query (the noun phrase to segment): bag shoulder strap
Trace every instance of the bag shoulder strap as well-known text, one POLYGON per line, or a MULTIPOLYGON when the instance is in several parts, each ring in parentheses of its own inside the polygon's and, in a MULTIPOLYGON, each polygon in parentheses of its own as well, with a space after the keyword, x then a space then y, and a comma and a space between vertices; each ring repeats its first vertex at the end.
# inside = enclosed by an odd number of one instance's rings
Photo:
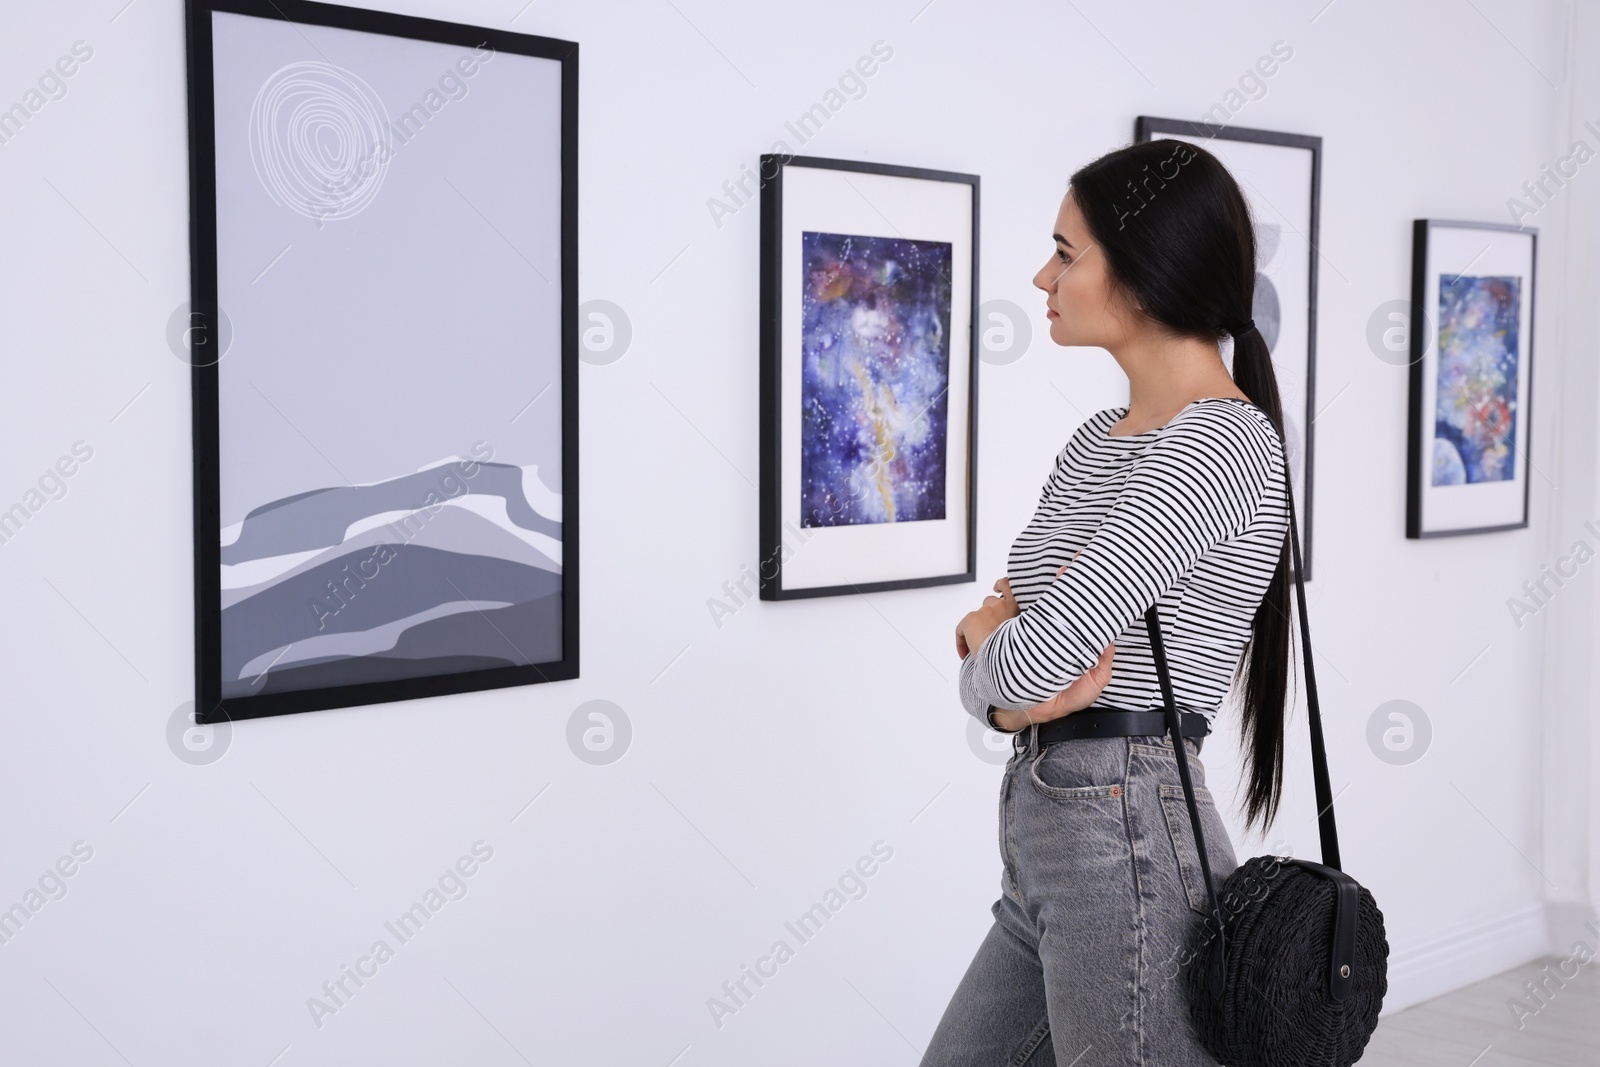
MULTIPOLYGON (((1319 810, 1318 817, 1322 864, 1339 871, 1340 862, 1330 777, 1327 764, 1307 618, 1301 556, 1286 445, 1283 450, 1285 459, 1286 495, 1290 520, 1289 535, 1305 670, 1315 792, 1319 810)), ((1220 963, 1224 956, 1222 944, 1223 919, 1214 878, 1211 870, 1187 760, 1187 752, 1180 733, 1180 721, 1160 632, 1158 608, 1154 603, 1144 613, 1165 707, 1168 732, 1171 736, 1203 874, 1217 925, 1218 950, 1212 958, 1220 963)), ((1213 982, 1220 982, 1220 968, 1213 972, 1213 982)), ((1279 430, 1280 445, 1284 440, 1279 430)))

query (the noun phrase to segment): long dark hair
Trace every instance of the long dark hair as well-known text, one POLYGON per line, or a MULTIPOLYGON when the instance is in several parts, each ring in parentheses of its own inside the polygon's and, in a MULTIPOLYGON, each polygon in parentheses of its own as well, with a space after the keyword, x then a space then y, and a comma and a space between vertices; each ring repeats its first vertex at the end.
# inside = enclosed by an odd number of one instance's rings
MULTIPOLYGON (((1234 335, 1232 375, 1237 386, 1284 432, 1281 403, 1267 343, 1256 329, 1242 329, 1252 321, 1256 275, 1255 233, 1249 208, 1234 178, 1212 153, 1186 141, 1161 139, 1125 146, 1084 165, 1070 178, 1071 193, 1105 259, 1112 279, 1152 320, 1180 335, 1215 341, 1234 335)), ((1276 816, 1282 790, 1285 709, 1290 651, 1290 552, 1286 535, 1275 571, 1253 622, 1251 637, 1234 681, 1243 680, 1243 712, 1239 740, 1251 764, 1245 802, 1247 827, 1259 821, 1265 830, 1276 816)))

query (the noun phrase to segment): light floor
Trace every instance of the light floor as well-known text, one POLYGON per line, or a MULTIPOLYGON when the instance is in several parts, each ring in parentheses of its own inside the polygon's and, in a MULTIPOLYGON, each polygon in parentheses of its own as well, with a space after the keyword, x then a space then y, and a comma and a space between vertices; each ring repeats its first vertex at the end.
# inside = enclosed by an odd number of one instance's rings
MULTIPOLYGON (((1561 960, 1553 957, 1519 967, 1381 1019, 1360 1063, 1360 1067, 1524 1067, 1600 1067, 1600 958, 1582 967, 1563 987, 1554 979, 1549 980, 1543 1006, 1535 1015, 1523 1015, 1520 1028, 1507 1000, 1515 999, 1534 1006, 1523 985, 1546 974, 1559 976, 1561 960)), ((1574 962, 1566 965, 1567 974, 1578 964, 1574 962)))

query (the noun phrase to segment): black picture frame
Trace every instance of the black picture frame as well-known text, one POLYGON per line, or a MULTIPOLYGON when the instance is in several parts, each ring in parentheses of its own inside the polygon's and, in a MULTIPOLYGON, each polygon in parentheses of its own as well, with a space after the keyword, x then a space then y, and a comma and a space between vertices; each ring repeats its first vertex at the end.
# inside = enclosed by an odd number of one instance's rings
POLYGON ((1535 366, 1535 312, 1537 301, 1538 228, 1506 223, 1426 218, 1413 220, 1413 247, 1408 338, 1409 342, 1405 534, 1407 540, 1488 533, 1529 527, 1531 482, 1529 461, 1533 430, 1533 386, 1535 366), (1527 283, 1524 302, 1518 311, 1527 325, 1527 344, 1522 359, 1526 367, 1526 379, 1517 390, 1516 405, 1523 423, 1523 445, 1514 461, 1517 467, 1512 476, 1523 479, 1519 520, 1424 529, 1423 442, 1432 421, 1425 411, 1428 371, 1436 368, 1438 323, 1428 300, 1433 272, 1432 245, 1434 236, 1443 230, 1464 230, 1506 234, 1528 238, 1527 283))
POLYGON ((1168 134, 1197 139, 1233 141, 1305 150, 1310 153, 1309 228, 1306 238, 1309 247, 1305 389, 1301 467, 1301 489, 1295 503, 1299 529, 1304 581, 1311 581, 1313 568, 1315 419, 1316 413, 1317 298, 1319 286, 1320 228, 1320 181, 1322 142, 1321 136, 1251 128, 1213 125, 1202 121, 1146 116, 1138 116, 1135 121, 1135 141, 1144 142, 1168 134))
MULTIPOLYGON (((979 287, 980 179, 979 175, 918 167, 777 153, 760 155, 761 196, 760 201, 760 438, 759 599, 773 601, 928 587, 976 581, 978 368, 980 351, 977 312, 979 287), (782 436, 783 406, 783 241, 785 173, 794 167, 965 185, 970 196, 970 284, 963 292, 952 292, 952 300, 968 301, 965 371, 968 383, 966 411, 959 415, 965 427, 965 566, 960 570, 914 577, 796 587, 785 584, 784 493, 782 436)), ((952 372, 957 368, 954 349, 949 362, 952 372)), ((956 413, 951 412, 946 425, 955 425, 956 413)))
POLYGON ((213 13, 229 13, 473 48, 488 46, 499 52, 553 60, 559 63, 559 285, 561 492, 561 655, 547 661, 417 677, 224 697, 222 672, 221 501, 219 442, 219 362, 191 358, 195 638, 195 722, 205 724, 578 678, 579 571, 577 229, 578 44, 565 40, 306 0, 186 0, 191 272, 190 333, 202 341, 227 327, 218 310, 218 238, 213 13))

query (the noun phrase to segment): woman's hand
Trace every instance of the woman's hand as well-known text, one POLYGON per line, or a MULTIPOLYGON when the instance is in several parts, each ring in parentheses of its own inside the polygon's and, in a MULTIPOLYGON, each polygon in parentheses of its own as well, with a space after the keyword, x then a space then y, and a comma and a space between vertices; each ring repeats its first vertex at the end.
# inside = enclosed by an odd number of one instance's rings
POLYGON ((964 659, 972 649, 980 647, 990 634, 1008 619, 1020 615, 1020 609, 1011 592, 1008 577, 1001 577, 993 587, 998 595, 985 598, 981 607, 963 617, 956 630, 956 636, 958 655, 964 659))
MULTIPOLYGON (((1020 608, 1017 604, 1012 593, 1008 576, 1002 576, 993 587, 998 595, 985 598, 981 608, 964 616, 956 629, 957 655, 964 660, 971 650, 980 647, 985 639, 1003 622, 1020 614, 1020 608)), ((1057 570, 1057 577, 1066 570, 1066 563, 1057 570)), ((1082 550, 1074 554, 1074 561, 1082 550)))
MULTIPOLYGON (((1095 665, 1055 696, 1024 711, 997 709, 992 717, 999 728, 1008 732, 1016 732, 1031 724, 1043 723, 1086 708, 1093 704, 1110 680, 1114 655, 1114 642, 1102 652, 1095 665)), ((957 627, 958 652, 964 659, 970 648, 980 647, 983 640, 1007 618, 1021 613, 1011 594, 1008 578, 1001 578, 994 587, 1001 596, 985 598, 983 607, 967 615, 957 627)), ((1071 564, 1058 567, 1057 578, 1071 564)), ((1074 555, 1073 561, 1082 553, 1080 548, 1074 555)))
POLYGON ((1033 724, 1041 724, 1087 708, 1096 700, 1111 678, 1115 644, 1110 644, 1101 654, 1096 664, 1052 698, 1023 711, 997 709, 992 717, 995 723, 1002 731, 1015 732, 1033 724))

